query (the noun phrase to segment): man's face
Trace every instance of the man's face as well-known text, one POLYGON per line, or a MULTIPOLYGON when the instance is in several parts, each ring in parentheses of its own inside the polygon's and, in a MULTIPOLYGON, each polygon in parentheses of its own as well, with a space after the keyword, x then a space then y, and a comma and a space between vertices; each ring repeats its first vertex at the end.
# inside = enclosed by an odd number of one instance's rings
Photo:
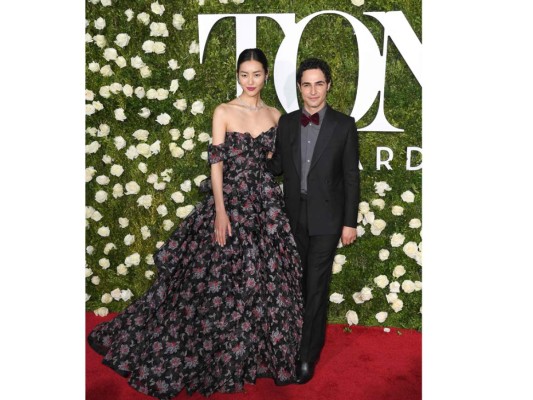
POLYGON ((327 93, 330 87, 330 83, 327 83, 324 73, 319 69, 310 69, 303 72, 300 83, 298 85, 304 104, 305 109, 311 114, 313 114, 321 109, 325 105, 327 93))

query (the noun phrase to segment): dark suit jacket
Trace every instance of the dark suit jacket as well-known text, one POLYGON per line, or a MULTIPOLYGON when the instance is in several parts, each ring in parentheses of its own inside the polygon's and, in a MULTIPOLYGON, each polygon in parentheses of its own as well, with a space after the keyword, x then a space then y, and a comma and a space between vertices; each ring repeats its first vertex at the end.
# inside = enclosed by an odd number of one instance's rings
MULTIPOLYGON (((327 108, 316 143, 308 176, 307 202, 308 208, 308 226, 310 235, 340 234, 343 226, 356 227, 359 199, 359 155, 358 136, 354 119, 327 106, 327 108)), ((282 116, 278 124, 274 155, 268 162, 268 167, 274 175, 283 175, 283 188, 286 211, 294 233, 298 221, 300 202, 301 147, 300 134, 300 123, 301 109, 282 116)))

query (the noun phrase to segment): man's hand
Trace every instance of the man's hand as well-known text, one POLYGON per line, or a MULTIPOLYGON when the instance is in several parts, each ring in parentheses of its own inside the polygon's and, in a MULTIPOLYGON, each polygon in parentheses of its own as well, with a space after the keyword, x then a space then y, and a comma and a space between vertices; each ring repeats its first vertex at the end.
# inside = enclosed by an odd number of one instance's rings
POLYGON ((356 240, 357 235, 356 228, 345 226, 343 226, 342 234, 341 237, 341 241, 344 246, 348 245, 352 243, 356 240))

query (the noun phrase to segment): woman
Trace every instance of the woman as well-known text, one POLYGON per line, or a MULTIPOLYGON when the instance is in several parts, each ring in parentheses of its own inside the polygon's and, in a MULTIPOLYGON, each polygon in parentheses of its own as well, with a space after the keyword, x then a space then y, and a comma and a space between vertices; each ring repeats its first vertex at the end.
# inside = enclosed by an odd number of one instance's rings
POLYGON ((139 391, 161 399, 170 399, 184 389, 189 393, 197 391, 207 396, 215 392, 242 392, 244 383, 253 383, 259 377, 271 377, 280 385, 293 382, 302 324, 301 268, 295 243, 282 207, 281 190, 266 168, 266 158, 273 149, 279 111, 262 103, 260 93, 268 78, 268 65, 264 53, 258 49, 247 49, 240 54, 237 64, 238 81, 243 90, 241 96, 216 108, 213 118, 213 141, 208 148, 212 191, 183 222, 154 256, 159 276, 147 293, 127 308, 113 320, 99 325, 89 335, 89 344, 104 357, 102 362, 128 378, 129 384, 139 391))

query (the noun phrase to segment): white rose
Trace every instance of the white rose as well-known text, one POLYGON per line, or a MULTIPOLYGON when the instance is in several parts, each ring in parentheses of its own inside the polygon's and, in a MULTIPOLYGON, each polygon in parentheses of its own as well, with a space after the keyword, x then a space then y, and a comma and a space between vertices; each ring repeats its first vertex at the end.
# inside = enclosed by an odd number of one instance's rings
POLYGON ((118 56, 115 61, 116 65, 120 68, 123 68, 127 66, 127 62, 125 58, 122 56, 118 56))
POLYGON ((377 236, 380 235, 383 230, 386 226, 387 225, 385 221, 380 219, 376 219, 372 222, 371 227, 371 232, 372 234, 377 236))
POLYGON ((85 100, 88 101, 93 101, 94 99, 94 92, 88 89, 85 89, 85 100))
POLYGON ((351 3, 354 5, 359 7, 363 5, 364 4, 364 0, 351 0, 351 3))
POLYGON ((154 258, 153 260, 153 256, 154 255, 150 254, 145 257, 145 262, 149 265, 154 265, 155 263, 154 258))
POLYGON ((196 100, 191 106, 191 112, 194 116, 200 113, 202 113, 202 115, 205 108, 204 103, 200 100, 196 100))
POLYGON ((179 207, 176 211, 176 216, 183 219, 184 218, 186 217, 193 211, 194 207, 195 206, 189 205, 181 207, 179 207))
POLYGON ((92 312, 97 316, 103 317, 108 315, 108 308, 104 307, 100 307, 92 312))
POLYGON ((169 87, 170 92, 175 93, 179 87, 179 83, 177 79, 173 79, 171 82, 170 89, 169 87))
POLYGON ((403 246, 403 250, 406 255, 411 258, 415 258, 418 252, 418 247, 416 243, 412 241, 407 243, 403 246))
POLYGON ((114 249, 116 249, 116 245, 113 243, 107 243, 105 247, 103 252, 107 255, 114 249))
POLYGON ((96 111, 99 111, 103 109, 104 108, 102 103, 98 101, 94 101, 93 100, 92 105, 96 111))
POLYGON ((159 205, 157 208, 157 212, 162 216, 166 216, 168 213, 168 211, 165 205, 159 205))
POLYGON ((91 219, 97 222, 102 219, 102 216, 100 212, 98 211, 93 211, 95 212, 91 215, 91 219))
POLYGON ((360 237, 364 235, 365 233, 365 228, 362 226, 358 225, 356 229, 357 235, 357 237, 360 237))
POLYGON ((364 303, 364 301, 361 296, 361 292, 355 292, 352 296, 353 299, 356 304, 360 304, 364 303))
POLYGON ((185 70, 184 69, 183 76, 187 81, 193 80, 192 79, 195 77, 196 73, 194 69, 195 68, 189 68, 185 70))
POLYGON ((371 292, 373 290, 367 287, 363 287, 363 288, 360 293, 361 293, 361 296, 362 300, 367 301, 373 298, 373 296, 371 292))
POLYGON ((393 206, 392 209, 392 214, 396 216, 398 216, 402 215, 404 210, 403 207, 399 206, 393 206))
POLYGON ((391 240, 390 242, 392 247, 397 247, 401 246, 404 242, 405 241, 405 237, 403 234, 399 233, 395 233, 391 236, 391 240))
POLYGON ((102 161, 106 164, 110 164, 113 160, 109 155, 105 154, 102 158, 102 161))
POLYGON ((198 54, 199 52, 199 47, 198 43, 194 40, 190 43, 189 49, 189 53, 192 54, 198 54))
POLYGON ((150 21, 150 15, 144 12, 141 13, 137 15, 137 17, 138 20, 145 25, 148 25, 150 21))
POLYGON ((186 99, 177 99, 173 104, 174 107, 181 111, 183 111, 187 108, 187 104, 186 99))
POLYGON ((160 175, 162 176, 164 181, 169 182, 171 181, 170 173, 171 175, 173 171, 172 169, 164 169, 166 170, 162 171, 160 175))
POLYGON ((365 215, 364 213, 363 224, 363 225, 370 224, 372 224, 375 220, 375 216, 374 212, 370 211, 368 211, 365 215))
POLYGON ((369 204, 366 202, 360 202, 359 205, 359 213, 360 211, 363 215, 370 211, 369 204))
POLYGON ((135 146, 131 145, 126 152, 126 155, 128 159, 133 160, 137 158, 139 154, 137 149, 135 146))
POLYGON ((378 313, 375 316, 376 320, 380 323, 382 323, 387 319, 388 315, 388 313, 383 311, 378 313))
POLYGON ((89 63, 88 67, 90 71, 95 73, 99 71, 100 69, 99 63, 94 61, 90 63, 89 63))
POLYGON ((195 135, 195 129, 192 127, 187 127, 183 132, 183 138, 186 139, 192 139, 195 135))
POLYGON ((208 153, 205 151, 203 152, 202 152, 200 157, 201 157, 202 160, 207 161, 208 157, 208 153))
POLYGON ((195 145, 192 139, 188 139, 183 142, 181 147, 185 150, 189 151, 193 149, 195 146, 195 145))
POLYGON ((107 41, 104 35, 99 34, 92 37, 94 42, 97 46, 98 47, 102 49, 107 46, 107 41))
POLYGON ((169 121, 170 123, 171 118, 167 113, 163 113, 159 115, 158 115, 156 119, 157 122, 161 125, 168 125, 169 121))
POLYGON ((169 231, 174 225, 174 224, 171 220, 167 219, 163 221, 163 228, 165 231, 169 231))
POLYGON ((123 121, 127 119, 126 115, 125 114, 123 109, 121 108, 119 108, 114 110, 115 119, 119 121, 123 121))
POLYGON ((124 33, 121 33, 117 35, 115 40, 114 43, 118 46, 122 48, 123 48, 128 45, 129 42, 131 38, 128 34, 124 33))
POLYGON ((400 299, 396 299, 391 303, 391 307, 396 313, 402 310, 403 306, 403 301, 400 299))
POLYGON ((121 298, 123 301, 127 301, 131 299, 132 296, 133 298, 133 294, 130 289, 126 289, 128 290, 121 290, 121 298))
POLYGON ((206 175, 200 175, 195 178, 194 179, 194 183, 195 183, 197 187, 199 187, 202 181, 208 178, 207 177, 206 175))
POLYGON ((397 265, 394 269, 392 275, 396 278, 398 278, 402 276, 406 273, 405 267, 402 265, 397 265))
POLYGON ((375 191, 378 195, 382 197, 385 196, 385 191, 390 191, 391 189, 387 182, 383 181, 379 181, 381 182, 376 182, 374 183, 375 191))
POLYGON ((415 291, 418 291, 422 290, 422 282, 420 281, 415 281, 414 283, 415 287, 415 291))
POLYGON ((341 254, 337 254, 334 258, 334 262, 340 264, 340 265, 344 265, 346 262, 346 256, 341 254))
POLYGON ((160 5, 157 1, 151 4, 151 11, 155 14, 159 15, 160 16, 164 13, 165 9, 166 8, 162 5, 160 5))
POLYGON ((145 66, 145 64, 142 60, 140 56, 135 56, 130 59, 130 63, 133 68, 138 69, 139 69, 145 66))
POLYGON ((151 233, 149 228, 146 225, 140 228, 142 229, 140 230, 143 238, 143 240, 145 240, 151 236, 151 233))
POLYGON ((391 293, 399 293, 400 291, 400 286, 399 282, 395 281, 393 282, 391 282, 389 286, 389 289, 391 293))
POLYGON ((149 54, 154 52, 155 42, 151 40, 146 40, 142 45, 142 49, 143 49, 145 53, 149 54))
POLYGON ((201 132, 198 137, 198 140, 203 143, 208 142, 209 142, 211 138, 209 134, 205 132, 201 132))
POLYGON ((101 17, 94 21, 94 25, 96 29, 100 30, 104 29, 106 25, 106 20, 101 17))
POLYGON ((169 68, 174 71, 175 70, 179 68, 179 66, 176 60, 174 59, 172 59, 168 61, 169 68))
POLYGON ((104 137, 109 135, 110 131, 110 127, 106 124, 100 124, 99 126, 98 133, 98 137, 104 137))
POLYGON ((95 285, 99 285, 101 281, 100 277, 98 276, 93 276, 91 279, 91 283, 95 285))
POLYGON ((185 192, 190 192, 191 190, 191 181, 189 180, 185 180, 180 186, 181 190, 185 192))
POLYGON ((386 275, 380 275, 374 278, 374 283, 379 287, 383 289, 384 288, 389 284, 389 281, 386 275))
POLYGON ((110 261, 106 258, 102 258, 100 259, 99 260, 99 264, 104 270, 110 267, 110 261))
POLYGON ((128 246, 129 246, 135 242, 135 236, 130 234, 129 234, 124 237, 124 244, 128 246))
POLYGON ((167 28, 165 23, 160 23, 152 22, 150 25, 150 36, 159 37, 168 37, 169 35, 167 28))
POLYGON ((100 70, 101 75, 105 77, 109 77, 113 75, 114 74, 110 66, 108 65, 104 65, 100 70))
POLYGON ((108 177, 104 175, 101 175, 96 178, 96 182, 101 185, 107 185, 110 181, 108 177))
POLYGON ((166 183, 164 182, 156 182, 154 185, 154 189, 160 191, 165 189, 166 187, 166 183))
POLYGON ((103 56, 107 61, 111 61, 116 59, 118 56, 117 50, 113 48, 106 48, 104 51, 103 56))
POLYGON ((156 141, 150 145, 150 150, 151 154, 158 154, 160 151, 160 140, 158 140, 156 141))
POLYGON ((85 276, 86 278, 91 276, 93 273, 92 269, 90 268, 85 268, 85 276))
POLYGON ((152 88, 150 88, 146 93, 146 98, 150 100, 153 100, 157 98, 157 90, 152 88))
POLYGON ((123 92, 126 97, 132 97, 133 93, 133 87, 131 85, 127 84, 123 86, 123 92))
POLYGON ((145 277, 148 279, 152 279, 153 275, 154 277, 154 272, 150 270, 146 270, 148 271, 145 271, 145 277))
POLYGON ((234 4, 242 4, 244 1, 245 0, 232 0, 234 4))
POLYGON ((140 257, 139 253, 134 253, 126 257, 125 262, 124 262, 127 267, 136 266, 140 264, 140 257))
POLYGON ((151 111, 146 107, 143 107, 138 114, 140 116, 143 118, 147 118, 151 115, 151 111))
POLYGON ((126 191, 126 195, 129 195, 138 194, 140 190, 140 186, 134 181, 130 181, 125 185, 126 191))
POLYGON ((147 167, 145 163, 141 162, 138 164, 138 168, 141 172, 146 173, 147 171, 147 167))
POLYGON ((422 227, 421 226, 421 220, 417 218, 416 218, 409 220, 409 227, 414 229, 422 227))
POLYGON ((415 283, 410 280, 404 280, 402 283, 401 287, 404 292, 407 293, 412 293, 414 290, 415 292, 415 283))
POLYGON ((164 43, 160 42, 155 42, 153 48, 153 52, 156 54, 164 54, 166 49, 166 45, 164 43))
POLYGON ((184 197, 182 193, 178 191, 173 193, 172 193, 171 197, 174 202, 177 203, 183 203, 184 201, 184 197))
POLYGON ((86 182, 90 182, 93 178, 93 177, 97 171, 93 168, 95 167, 89 166, 91 167, 86 168, 85 173, 85 180, 86 182))
POLYGON ((149 175, 147 179, 147 183, 152 184, 156 183, 158 179, 158 175, 154 173, 153 173, 149 175))
POLYGON ((205 0, 197 0, 199 5, 199 6, 203 6, 205 4, 205 0))
POLYGON ((385 206, 385 203, 383 199, 375 199, 371 201, 372 206, 378 207, 381 210, 383 210, 385 206))
POLYGON ((115 164, 110 168, 110 171, 111 175, 115 176, 120 177, 124 171, 124 169, 121 165, 115 164))
POLYGON ((96 110, 94 106, 91 104, 86 104, 85 109, 85 113, 88 117, 89 116, 94 114, 96 110))
POLYGON ((112 0, 100 0, 100 1, 102 5, 103 6, 105 7, 113 5, 112 4, 112 0))
POLYGON ((116 269, 117 273, 117 275, 121 275, 123 276, 128 274, 128 269, 124 264, 120 264, 116 269))
POLYGON ((414 202, 415 196, 411 191, 406 191, 401 194, 401 196, 402 200, 407 203, 411 203, 414 202))
POLYGON ((397 293, 393 292, 386 295, 387 302, 390 304, 391 303, 395 301, 398 297, 397 293))
POLYGON ((117 150, 120 150, 126 146, 126 142, 124 138, 121 136, 119 136, 114 138, 114 143, 117 150))
POLYGON ((147 209, 151 206, 152 202, 152 196, 150 195, 143 195, 137 199, 137 202, 138 206, 141 206, 147 209))
POLYGON ((149 133, 147 130, 141 129, 137 129, 132 135, 137 139, 142 141, 146 141, 148 137, 149 133))
POLYGON ((228 0, 220 0, 218 1, 222 4, 228 4, 228 0))
POLYGON ((342 270, 342 265, 335 262, 333 262, 332 267, 332 272, 333 274, 337 274, 341 272, 342 270))
POLYGON ((117 301, 121 299, 121 290, 119 288, 115 288, 110 294, 113 299, 117 301))
POLYGON ((358 321, 358 316, 356 312, 352 310, 349 310, 346 314, 346 318, 349 325, 357 325, 359 320, 358 321))
POLYGON ((118 220, 121 228, 126 228, 129 224, 129 220, 127 218, 121 217, 118 220))
POLYGON ((113 301, 113 297, 108 293, 104 293, 101 298, 101 302, 105 304, 111 303, 113 301))
POLYGON ((101 146, 99 142, 95 141, 94 141, 87 145, 86 144, 85 152, 88 154, 92 154, 96 153, 101 146))
POLYGON ((336 293, 331 294, 330 299, 329 297, 330 302, 332 302, 338 304, 342 303, 344 300, 344 299, 343 295, 335 292, 336 293))
POLYGON ((97 203, 102 203, 106 201, 108 196, 107 192, 103 191, 104 190, 100 190, 95 193, 95 201, 99 202, 97 203))
POLYGON ((379 252, 379 259, 382 261, 384 261, 388 259, 390 254, 390 252, 386 249, 381 249, 379 252))
POLYGON ((158 241, 155 246, 157 249, 161 248, 163 246, 164 242, 162 241, 158 241))
POLYGON ((157 99, 161 101, 162 100, 164 100, 168 98, 169 91, 163 88, 159 88, 158 90, 157 88, 157 99))
POLYGON ((95 210, 94 208, 90 206, 86 206, 85 211, 85 218, 88 219, 94 214, 95 210))
POLYGON ((131 21, 133 19, 134 15, 134 14, 133 10, 129 9, 128 9, 124 12, 127 17, 127 22, 131 21))
POLYGON ((178 30, 182 30, 182 27, 185 22, 185 21, 184 17, 180 14, 174 14, 172 23, 174 27, 178 30))

